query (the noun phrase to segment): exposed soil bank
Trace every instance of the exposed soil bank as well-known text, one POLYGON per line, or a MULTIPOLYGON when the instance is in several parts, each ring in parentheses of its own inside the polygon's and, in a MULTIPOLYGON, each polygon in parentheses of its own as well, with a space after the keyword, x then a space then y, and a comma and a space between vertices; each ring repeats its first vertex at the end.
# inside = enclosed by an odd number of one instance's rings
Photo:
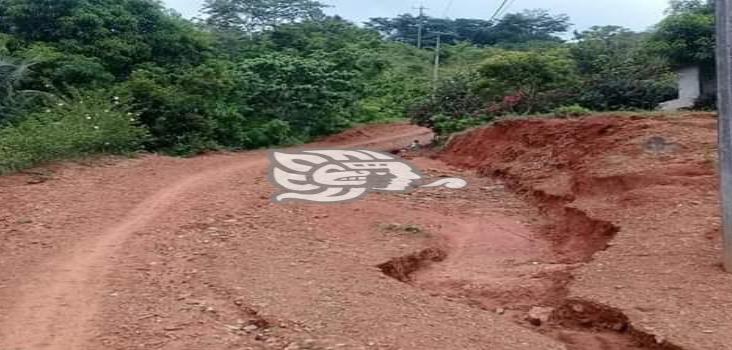
POLYGON ((566 331, 573 329, 591 329, 614 332, 633 342, 625 348, 696 349, 723 349, 729 344, 732 321, 728 311, 725 315, 718 309, 732 307, 732 279, 720 271, 717 263, 719 254, 717 184, 715 168, 716 119, 710 114, 695 114, 673 118, 619 117, 605 116, 574 120, 535 119, 502 121, 492 126, 471 131, 455 137, 440 156, 443 161, 461 167, 477 169, 480 174, 503 179, 508 187, 538 206, 549 222, 544 231, 564 263, 583 263, 571 273, 574 277, 568 285, 565 302, 553 311, 551 323, 562 328, 547 331, 576 349, 620 348, 586 344, 566 331))

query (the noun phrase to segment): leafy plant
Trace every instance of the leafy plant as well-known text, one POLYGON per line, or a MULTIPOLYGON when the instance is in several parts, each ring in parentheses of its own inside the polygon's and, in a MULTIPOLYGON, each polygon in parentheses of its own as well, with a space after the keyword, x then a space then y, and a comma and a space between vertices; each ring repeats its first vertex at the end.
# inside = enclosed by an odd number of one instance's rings
POLYGON ((472 73, 465 74, 458 74, 440 83, 433 93, 433 97, 414 104, 409 111, 410 118, 415 124, 431 128, 439 134, 443 134, 462 130, 467 127, 480 123, 480 120, 485 119, 485 101, 476 93, 479 81, 479 75, 472 73))
POLYGON ((554 110, 553 113, 555 117, 561 118, 578 117, 590 115, 592 111, 579 105, 575 105, 560 107, 554 110))
POLYGON ((43 162, 60 159, 69 159, 97 153, 124 153, 138 150, 148 133, 139 126, 135 115, 129 112, 115 99, 103 93, 78 94, 68 101, 61 101, 41 111, 31 114, 24 120, 14 125, 0 129, 0 174, 36 165, 43 162))
POLYGON ((677 0, 672 2, 671 14, 658 24, 648 43, 649 50, 670 60, 674 65, 681 66, 696 64, 703 64, 707 65, 713 63, 715 43, 715 10, 713 1, 691 0, 677 0))
POLYGON ((482 91, 485 96, 502 99, 506 96, 519 94, 523 97, 520 105, 514 107, 524 113, 539 112, 552 107, 539 102, 545 102, 537 97, 549 92, 569 88, 578 84, 579 78, 577 74, 575 62, 570 58, 565 50, 555 50, 547 52, 519 51, 507 51, 499 52, 485 60, 479 68, 478 71, 482 79, 480 85, 482 91))
POLYGON ((27 62, 15 63, 15 61, 7 58, 0 58, 0 125, 4 124, 14 119, 31 104, 41 97, 49 97, 50 95, 39 91, 19 88, 25 81, 28 77, 32 64, 27 62))

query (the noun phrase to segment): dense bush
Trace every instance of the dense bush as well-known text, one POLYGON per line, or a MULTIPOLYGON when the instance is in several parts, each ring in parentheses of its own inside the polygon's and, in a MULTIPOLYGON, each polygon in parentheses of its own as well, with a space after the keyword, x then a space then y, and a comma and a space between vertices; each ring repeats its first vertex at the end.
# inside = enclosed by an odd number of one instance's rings
MULTIPOLYGON (((24 74, 0 70, 9 82, 0 93, 1 120, 14 120, 15 127, 33 125, 36 130, 55 117, 56 110, 38 115, 37 111, 45 109, 43 104, 28 105, 19 103, 25 91, 44 91, 62 96, 72 91, 106 89, 128 102, 130 111, 139 116, 140 126, 148 130, 150 137, 145 139, 145 148, 183 155, 219 148, 247 149, 304 142, 317 136, 342 130, 352 123, 403 117, 408 103, 425 95, 429 80, 417 76, 427 75, 431 56, 426 52, 383 41, 377 34, 337 18, 315 17, 319 3, 310 1, 290 2, 288 9, 295 17, 280 22, 280 12, 252 10, 262 17, 261 29, 245 28, 235 23, 226 28, 222 19, 211 18, 211 26, 202 28, 163 9, 158 2, 146 0, 58 1, 0 0, 0 53, 33 61, 33 74, 23 65, 12 66, 24 74)), ((289 1, 259 2, 262 7, 283 5, 289 1)), ((227 7, 213 9, 212 16, 226 16, 227 7)), ((57 118, 69 119, 66 114, 57 118)))
POLYGON ((96 93, 76 96, 69 102, 59 101, 55 104, 41 111, 29 115, 26 119, 14 125, 0 129, 0 173, 17 170, 50 160, 68 158, 73 158, 96 153, 124 153, 138 150, 147 135, 144 129, 140 127, 135 115, 125 110, 116 99, 109 97, 105 94, 96 93))
POLYGON ((660 103, 674 98, 677 92, 676 77, 672 72, 668 62, 661 57, 651 54, 648 48, 648 35, 635 33, 621 27, 613 26, 595 27, 577 34, 577 42, 571 45, 570 50, 572 57, 577 63, 582 80, 577 92, 577 102, 595 110, 654 109, 660 103))
POLYGON ((499 52, 486 59, 478 69, 481 79, 480 85, 484 95, 493 98, 495 103, 511 95, 520 96, 520 100, 513 108, 515 113, 531 113, 552 110, 552 101, 561 102, 555 99, 547 99, 542 97, 555 94, 560 91, 569 89, 578 82, 576 64, 569 56, 567 50, 552 50, 543 52, 529 51, 509 51, 499 52))
POLYGON ((460 131, 491 119, 486 113, 487 104, 482 97, 478 95, 480 77, 473 73, 466 73, 456 75, 440 83, 433 93, 433 97, 414 104, 409 111, 410 118, 415 124, 431 128, 441 135, 460 131))
POLYGON ((560 35, 569 28, 569 18, 539 10, 507 15, 496 21, 423 19, 426 34, 443 31, 439 78, 433 82, 434 35, 424 35, 422 50, 415 47, 414 17, 403 16, 393 19, 373 19, 365 30, 338 17, 325 17, 323 3, 313 0, 209 0, 205 6, 206 19, 197 23, 183 19, 154 0, 0 0, 0 73, 0 164, 5 171, 60 157, 73 157, 95 152, 123 152, 140 148, 186 156, 212 149, 245 149, 302 143, 320 135, 334 133, 356 123, 407 117, 444 135, 505 115, 552 112, 555 108, 577 104, 595 110, 650 109, 676 94, 672 64, 693 63, 710 65, 713 17, 710 6, 699 0, 676 0, 668 18, 651 33, 635 33, 619 27, 596 27, 577 34, 573 42, 564 42, 560 35), (72 96, 60 106, 53 96, 72 96), (90 117, 99 129, 87 128, 90 117))

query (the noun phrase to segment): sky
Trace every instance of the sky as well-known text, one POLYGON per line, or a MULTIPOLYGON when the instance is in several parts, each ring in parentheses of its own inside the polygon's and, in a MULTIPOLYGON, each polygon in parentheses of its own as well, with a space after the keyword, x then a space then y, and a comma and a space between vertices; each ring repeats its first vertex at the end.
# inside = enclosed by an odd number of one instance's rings
MULTIPOLYGON (((569 15, 576 29, 581 30, 596 25, 618 25, 639 31, 647 29, 661 20, 668 5, 668 0, 509 0, 509 12, 516 12, 526 9, 544 8, 555 14, 563 13, 569 15)), ((476 18, 489 19, 503 0, 336 0, 319 0, 324 3, 333 6, 326 11, 330 14, 337 14, 349 20, 359 23, 367 20, 372 17, 394 17, 399 14, 410 12, 416 14, 416 9, 420 4, 429 9, 424 12, 431 17, 476 18)), ((197 16, 203 0, 163 0, 168 5, 187 17, 197 16)))

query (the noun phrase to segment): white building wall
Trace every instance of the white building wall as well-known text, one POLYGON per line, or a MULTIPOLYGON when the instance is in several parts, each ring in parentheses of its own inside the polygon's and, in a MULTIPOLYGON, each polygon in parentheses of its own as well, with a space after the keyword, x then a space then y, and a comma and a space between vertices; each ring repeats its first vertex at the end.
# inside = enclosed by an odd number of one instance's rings
POLYGON ((679 70, 678 73, 679 98, 675 100, 665 102, 660 105, 661 109, 665 111, 675 111, 684 108, 694 107, 695 102, 701 95, 701 78, 700 69, 697 65, 693 67, 687 67, 679 70))

